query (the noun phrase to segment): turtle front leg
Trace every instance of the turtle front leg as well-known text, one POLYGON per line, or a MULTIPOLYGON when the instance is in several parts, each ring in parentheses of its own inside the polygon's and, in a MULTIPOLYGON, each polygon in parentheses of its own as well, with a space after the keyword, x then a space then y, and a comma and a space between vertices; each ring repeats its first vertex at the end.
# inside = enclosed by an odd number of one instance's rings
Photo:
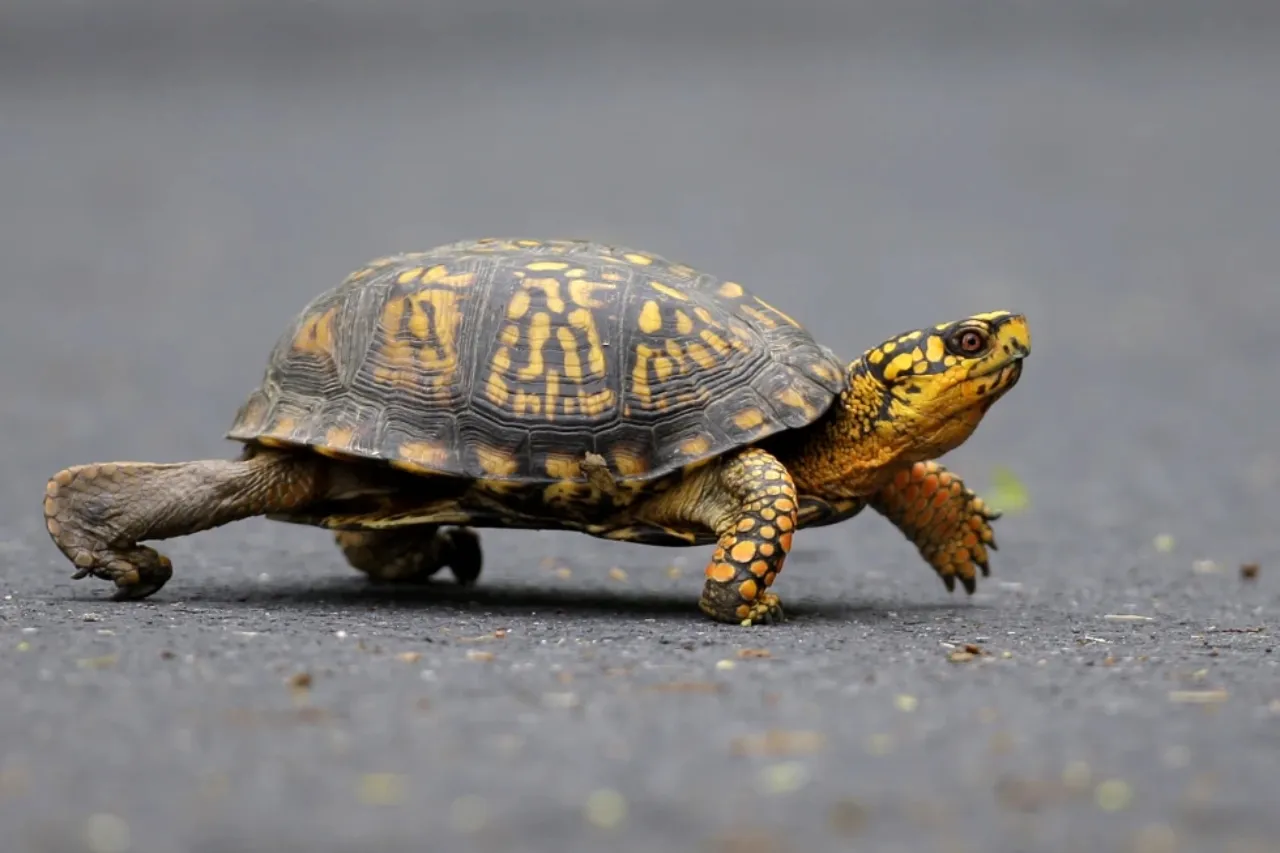
POLYGON ((420 582, 446 566, 450 568, 458 585, 473 586, 481 573, 482 554, 478 535, 469 528, 460 527, 441 530, 436 524, 385 530, 368 530, 336 531, 335 541, 349 564, 376 582, 420 582))
POLYGON ((323 472, 318 458, 266 452, 236 460, 206 460, 167 464, 136 462, 97 463, 66 468, 48 481, 44 501, 45 525, 54 543, 76 567, 75 579, 93 575, 116 583, 115 600, 143 599, 160 589, 172 576, 171 561, 154 549, 137 544, 142 540, 175 538, 254 516, 289 512, 323 495, 323 472))
POLYGON ((779 597, 769 590, 788 555, 797 518, 798 502, 792 478, 782 463, 764 450, 750 447, 707 468, 664 495, 643 513, 661 524, 704 526, 719 536, 716 549, 706 568, 706 578, 699 604, 700 610, 717 621, 750 625, 783 621, 784 615, 779 597))
POLYGON ((977 580, 975 566, 981 569, 983 576, 989 576, 988 550, 997 550, 992 524, 1001 514, 986 506, 982 499, 966 486, 960 477, 933 460, 919 463, 898 473, 891 483, 874 496, 870 505, 887 518, 916 546, 920 554, 936 571, 949 591, 954 591, 957 577, 968 594, 975 592, 977 580))

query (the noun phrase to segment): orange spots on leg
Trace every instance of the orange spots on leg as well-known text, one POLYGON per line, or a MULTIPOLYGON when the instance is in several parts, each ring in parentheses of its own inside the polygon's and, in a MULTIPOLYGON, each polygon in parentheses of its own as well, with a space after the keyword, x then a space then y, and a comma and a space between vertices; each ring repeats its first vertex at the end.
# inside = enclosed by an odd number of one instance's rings
POLYGON ((719 583, 728 583, 732 581, 736 574, 734 567, 728 563, 720 562, 714 562, 708 565, 706 573, 708 578, 719 583))

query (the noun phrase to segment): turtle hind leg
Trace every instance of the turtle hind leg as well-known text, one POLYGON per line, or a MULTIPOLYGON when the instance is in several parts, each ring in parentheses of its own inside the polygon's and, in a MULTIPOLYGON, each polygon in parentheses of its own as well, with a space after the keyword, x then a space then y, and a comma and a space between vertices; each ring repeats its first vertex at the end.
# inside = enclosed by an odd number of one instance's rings
POLYGON ((233 460, 205 460, 168 464, 137 462, 94 463, 67 468, 54 475, 47 484, 44 502, 45 525, 55 545, 76 567, 75 579, 92 575, 116 583, 115 600, 143 599, 160 589, 173 576, 170 559, 139 542, 187 535, 253 516, 292 511, 321 496, 324 486, 322 462, 316 458, 269 451, 233 460))
POLYGON ((420 582, 447 566, 460 586, 471 586, 475 584, 481 572, 482 554, 478 535, 471 528, 459 527, 441 529, 437 524, 382 530, 341 530, 335 532, 335 541, 349 564, 376 582, 420 582))

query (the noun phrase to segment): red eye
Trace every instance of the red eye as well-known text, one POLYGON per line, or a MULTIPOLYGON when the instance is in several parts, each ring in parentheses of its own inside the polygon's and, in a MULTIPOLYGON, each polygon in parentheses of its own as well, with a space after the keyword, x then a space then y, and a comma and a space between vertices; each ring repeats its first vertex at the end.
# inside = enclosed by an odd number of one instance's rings
POLYGON ((957 354, 966 355, 974 355, 980 353, 986 348, 988 343, 987 336, 979 330, 970 328, 961 330, 951 338, 952 348, 957 354))

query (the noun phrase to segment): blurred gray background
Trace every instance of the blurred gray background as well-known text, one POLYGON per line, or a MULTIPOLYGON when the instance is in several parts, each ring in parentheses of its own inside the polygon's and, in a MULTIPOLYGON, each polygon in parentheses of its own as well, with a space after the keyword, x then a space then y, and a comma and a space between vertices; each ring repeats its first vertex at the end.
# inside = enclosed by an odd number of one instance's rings
POLYGON ((7 850, 827 850, 1276 851, 1280 686, 1269 632, 1280 615, 1276 325, 1280 318, 1280 3, 1266 2, 883 0, 879 2, 422 2, 316 0, 200 2, 0 2, 0 425, 0 708, 0 826, 7 850), (801 536, 779 591, 794 621, 750 636, 702 622, 694 607, 704 555, 598 543, 570 535, 486 533, 487 574, 473 596, 368 592, 320 533, 253 521, 168 544, 176 578, 148 604, 111 606, 99 581, 75 582, 43 532, 38 503, 45 479, 65 464, 106 459, 176 460, 234 453, 221 436, 283 326, 306 301, 370 257, 479 235, 588 236, 643 248, 750 283, 848 358, 899 330, 1005 306, 1029 314, 1035 348, 1022 383, 948 462, 983 490, 1004 465, 1024 482, 1031 505, 1001 521, 993 576, 972 600, 948 595, 896 532, 871 517, 801 536), (817 756, 734 757, 729 739, 768 728, 818 730, 827 743, 817 756), (252 715, 292 713, 285 675, 312 671, 323 724, 252 715), (718 683, 720 692, 638 700, 633 679, 718 683), (582 809, 600 787, 620 793, 629 815, 604 829, 582 809), (981 639, 997 652, 982 668, 948 665, 943 645, 981 639), (1225 689, 1231 698, 1206 710, 1169 702, 1175 688, 1225 689), (459 637, 500 630, 494 663, 471 662, 459 637), (744 645, 771 648, 775 658, 715 669, 744 645), (1114 776, 1133 794, 1113 810, 1095 785, 1114 776), (1113 613, 1150 614, 1151 624, 1105 621, 1113 613), (1246 560, 1264 567, 1254 584, 1236 578, 1246 560), (377 783, 400 793, 370 804, 377 783))

